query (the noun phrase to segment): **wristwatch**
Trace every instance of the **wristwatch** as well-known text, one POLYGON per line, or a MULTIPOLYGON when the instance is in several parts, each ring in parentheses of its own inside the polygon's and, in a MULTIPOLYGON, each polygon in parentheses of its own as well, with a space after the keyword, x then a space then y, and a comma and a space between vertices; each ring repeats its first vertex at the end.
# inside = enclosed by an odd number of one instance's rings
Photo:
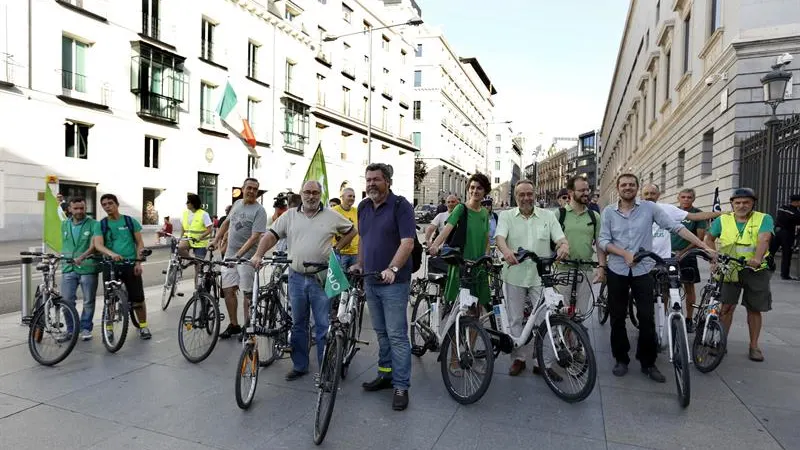
POLYGON ((388 269, 390 270, 394 273, 397 274, 399 270, 399 268, 395 266, 392 266, 388 269))

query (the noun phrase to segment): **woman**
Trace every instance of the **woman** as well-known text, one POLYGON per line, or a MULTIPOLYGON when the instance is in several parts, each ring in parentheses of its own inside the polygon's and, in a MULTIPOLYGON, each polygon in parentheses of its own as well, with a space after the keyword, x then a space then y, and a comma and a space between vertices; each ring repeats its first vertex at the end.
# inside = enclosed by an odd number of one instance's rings
MULTIPOLYGON (((457 225, 461 216, 467 213, 466 230, 466 240, 462 253, 464 260, 476 260, 489 252, 489 211, 481 206, 481 202, 491 189, 490 182, 486 175, 477 173, 470 177, 468 184, 468 199, 466 203, 457 205, 447 220, 447 224, 429 249, 430 253, 434 256, 438 254, 442 246, 457 225)), ((483 267, 474 272, 476 277, 470 288, 471 293, 476 296, 481 304, 488 308, 490 303, 490 292, 487 273, 483 267)), ((447 302, 451 302, 457 299, 460 288, 460 267, 452 264, 449 268, 444 297, 447 302)))

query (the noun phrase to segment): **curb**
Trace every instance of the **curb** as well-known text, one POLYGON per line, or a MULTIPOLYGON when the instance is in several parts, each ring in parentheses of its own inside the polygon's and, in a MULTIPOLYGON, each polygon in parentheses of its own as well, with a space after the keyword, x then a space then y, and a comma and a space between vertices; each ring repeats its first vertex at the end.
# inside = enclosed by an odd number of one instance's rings
MULTIPOLYGON (((20 260, 18 258, 16 259, 1 261, 0 262, 0 267, 4 267, 16 265, 20 264, 20 260)), ((170 248, 170 244, 165 244, 163 245, 147 246, 144 248, 153 250, 157 249, 170 248)))

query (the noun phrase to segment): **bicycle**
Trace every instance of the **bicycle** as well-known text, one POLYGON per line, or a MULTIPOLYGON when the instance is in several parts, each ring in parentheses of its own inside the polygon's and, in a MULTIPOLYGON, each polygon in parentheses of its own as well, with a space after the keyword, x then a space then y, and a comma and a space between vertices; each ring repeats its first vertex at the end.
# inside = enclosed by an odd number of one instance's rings
MULTIPOLYGON (((595 305, 598 311, 597 316, 599 324, 604 325, 609 318, 608 299, 608 295, 606 282, 602 282, 595 305)), ((629 290, 628 299, 628 318, 633 326, 638 329, 639 326, 635 304, 635 303, 629 290)))
POLYGON ((38 264, 35 269, 42 272, 43 280, 36 290, 34 307, 31 315, 22 318, 22 323, 29 326, 28 345, 31 355, 40 365, 51 366, 57 364, 65 359, 75 347, 77 342, 80 319, 76 307, 65 301, 57 290, 56 277, 58 263, 62 260, 68 263, 73 263, 72 259, 48 253, 23 251, 19 255, 26 256, 42 257, 42 262, 38 264), (45 350, 47 346, 42 345, 46 337, 53 342, 55 348, 52 356, 45 356, 45 350))
POLYGON ((128 300, 128 294, 122 281, 118 280, 116 266, 121 265, 133 265, 139 262, 144 262, 152 252, 149 248, 142 251, 142 259, 123 259, 119 261, 115 261, 107 257, 92 257, 98 260, 105 266, 104 273, 108 275, 108 279, 104 279, 103 283, 104 291, 104 303, 101 317, 102 341, 108 352, 115 353, 121 349, 126 339, 130 319, 135 328, 139 328, 139 322, 135 312, 128 300), (120 326, 119 330, 115 330, 115 325, 120 326))
MULTIPOLYGON (((326 336, 326 341, 319 373, 316 383, 318 393, 315 411, 314 436, 314 442, 317 446, 323 442, 330 423, 340 380, 344 378, 350 362, 358 349, 356 345, 363 342, 358 341, 361 327, 360 319, 363 308, 363 293, 359 296, 359 288, 352 285, 350 289, 341 293, 336 317, 331 321, 326 336)), ((350 273, 349 277, 353 280, 362 280, 367 277, 380 277, 380 272, 372 272, 362 274, 350 273)), ((303 263, 304 267, 316 267, 322 269, 328 269, 327 264, 321 264, 303 263)))
MULTIPOLYGON (((736 269, 735 265, 750 270, 744 257, 735 258, 722 254, 718 254, 716 269, 712 271, 708 281, 701 291, 701 302, 695 306, 695 313, 693 319, 695 327, 695 337, 692 344, 692 359, 697 369, 702 373, 709 373, 718 367, 727 351, 727 333, 720 319, 720 312, 722 308, 721 297, 722 282, 736 269)), ((697 254, 710 262, 711 258, 706 253, 697 254)))
POLYGON ((213 254, 209 260, 192 257, 180 257, 178 262, 189 261, 199 266, 195 280, 195 290, 192 296, 183 308, 179 321, 178 334, 178 343, 182 354, 189 362, 198 363, 206 359, 214 349, 218 339, 221 321, 226 317, 219 311, 220 287, 220 272, 214 268, 221 266, 228 267, 229 263, 213 260, 213 254), (204 340, 191 348, 187 343, 189 336, 204 340), (193 353, 194 349, 198 353, 193 353))
POLYGON ((187 237, 178 238, 169 233, 163 234, 170 239, 171 253, 169 262, 167 268, 161 271, 165 276, 165 280, 162 292, 161 305, 161 310, 166 310, 171 302, 172 298, 176 295, 177 285, 181 280, 184 267, 181 263, 181 257, 178 253, 178 244, 182 241, 195 241, 193 238, 187 237))
MULTIPOLYGON (((493 348, 496 356, 501 352, 509 354, 515 349, 534 341, 534 351, 539 367, 547 385, 560 399, 570 403, 582 401, 590 395, 596 383, 597 373, 596 359, 587 333, 580 323, 571 319, 569 315, 576 316, 574 303, 579 276, 575 275, 572 271, 556 272, 553 267, 557 260, 553 257, 540 257, 534 252, 519 248, 515 256, 519 264, 528 259, 533 261, 542 282, 543 290, 536 304, 527 304, 525 308, 525 324, 519 336, 514 336, 511 332, 509 320, 499 284, 499 265, 493 267, 495 288, 492 312, 482 316, 482 320, 488 320, 492 327, 486 330, 491 335, 493 348), (572 286, 570 306, 564 306, 564 296, 556 291, 555 286, 572 286), (558 385, 566 380, 565 385, 578 387, 577 392, 571 393, 558 385), (547 363, 552 357, 555 363, 549 368, 547 363), (563 376, 555 370, 563 370, 563 376), (545 341, 549 346, 545 350, 545 341)), ((582 260, 562 260, 577 267, 590 263, 582 260)))
POLYGON ((336 318, 340 323, 347 324, 348 326, 344 356, 341 369, 341 378, 345 380, 351 363, 355 355, 360 349, 357 344, 369 345, 369 342, 360 340, 361 332, 363 327, 364 309, 366 302, 365 292, 363 286, 363 278, 370 276, 377 276, 379 272, 365 274, 359 273, 346 273, 350 287, 347 291, 341 293, 337 310, 336 318))
POLYGON ((446 274, 429 274, 429 279, 433 279, 438 291, 434 296, 426 292, 419 294, 413 308, 411 322, 412 354, 420 358, 427 350, 438 351, 444 385, 451 397, 460 404, 470 404, 479 400, 486 392, 491 382, 494 363, 491 339, 474 312, 478 304, 478 299, 470 293, 469 285, 474 282, 476 269, 492 265, 492 257, 486 255, 474 261, 464 260, 458 249, 443 247, 440 256, 446 263, 462 266, 461 286, 457 300, 449 303, 440 308, 441 291, 444 287, 446 274), (419 332, 423 345, 413 344, 419 332), (462 391, 456 391, 455 384, 459 377, 462 391), (482 374, 475 369, 482 366, 482 374), (468 392, 468 386, 476 388, 468 392))

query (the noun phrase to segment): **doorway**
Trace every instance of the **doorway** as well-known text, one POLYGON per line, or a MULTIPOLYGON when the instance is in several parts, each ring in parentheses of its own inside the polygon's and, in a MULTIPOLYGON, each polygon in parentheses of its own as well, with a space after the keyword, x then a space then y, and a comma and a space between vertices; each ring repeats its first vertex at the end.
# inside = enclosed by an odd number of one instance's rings
POLYGON ((197 193, 201 201, 201 208, 206 211, 210 215, 217 215, 217 198, 218 176, 217 174, 198 172, 198 182, 197 193))
POLYGON ((143 188, 142 202, 142 216, 141 221, 142 225, 159 225, 159 214, 155 207, 157 198, 163 190, 150 188, 143 188))

